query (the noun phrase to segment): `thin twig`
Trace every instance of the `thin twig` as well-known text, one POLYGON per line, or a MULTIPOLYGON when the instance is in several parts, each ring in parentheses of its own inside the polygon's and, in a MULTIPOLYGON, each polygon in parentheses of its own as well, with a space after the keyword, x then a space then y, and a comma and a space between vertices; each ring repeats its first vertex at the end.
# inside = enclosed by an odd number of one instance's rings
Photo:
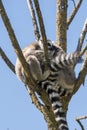
POLYGON ((32 21, 34 29, 34 33, 37 41, 39 41, 40 37, 39 29, 38 26, 36 18, 35 13, 33 6, 33 4, 31 0, 27 0, 27 2, 30 12, 32 19, 32 21))
MULTIPOLYGON (((28 86, 26 86, 27 89, 32 101, 33 104, 34 102, 34 104, 38 109, 39 111, 43 113, 45 119, 48 124, 49 127, 51 123, 51 125, 53 125, 53 127, 56 125, 56 121, 55 121, 53 112, 50 108, 50 105, 52 104, 45 102, 47 101, 43 99, 44 98, 46 99, 46 96, 48 95, 45 95, 44 94, 45 94, 44 92, 41 96, 41 97, 43 100, 42 99, 43 103, 44 104, 41 104, 38 98, 33 90, 28 86), (49 108, 47 107, 48 105, 49 107, 49 108), (44 97, 43 96, 43 95, 44 96, 44 97)), ((48 102, 49 102, 49 101, 48 100, 48 102)), ((52 126, 51 126, 51 127, 52 127, 52 126)))
POLYGON ((84 54, 87 50, 87 45, 81 50, 80 55, 80 56, 84 55, 84 54))
POLYGON ((83 62, 82 68, 79 73, 78 75, 78 79, 77 77, 74 90, 73 94, 74 92, 75 94, 81 85, 82 84, 84 84, 85 78, 87 74, 87 53, 86 51, 85 57, 84 64, 83 62))
MULTIPOLYGON (((87 53, 86 51, 85 57, 84 64, 83 62, 82 68, 78 75, 78 77, 76 81, 75 86, 74 93, 78 90, 82 83, 83 85, 84 83, 84 82, 87 72, 87 53)), ((81 52, 81 50, 84 39, 87 32, 87 19, 86 19, 83 29, 82 29, 78 43, 78 45, 76 51, 80 51, 80 53, 82 56, 87 49, 87 44, 85 47, 81 52)))
POLYGON ((43 45, 44 49, 44 53, 46 61, 46 67, 48 67, 49 61, 48 51, 47 40, 45 29, 45 28, 42 16, 39 4, 38 0, 33 0, 35 5, 36 10, 38 18, 40 29, 42 37, 43 45))
POLYGON ((68 18, 67 23, 67 28, 69 26, 74 18, 80 7, 83 0, 78 0, 78 2, 73 11, 72 12, 71 16, 68 18))
POLYGON ((41 111, 39 112, 43 112, 43 106, 40 102, 35 93, 31 88, 28 87, 30 86, 27 86, 27 90, 31 98, 32 102, 33 103, 34 103, 36 107, 41 111))
POLYGON ((87 116, 79 116, 81 117, 77 117, 76 120, 80 120, 87 119, 87 116))
POLYGON ((30 72, 29 73, 29 68, 28 64, 27 64, 25 59, 23 55, 20 47, 16 37, 13 29, 10 22, 4 7, 2 1, 0 0, 0 13, 3 21, 8 33, 10 39, 13 47, 15 51, 15 52, 17 55, 22 65, 25 72, 26 77, 28 82, 30 82, 33 86, 37 86, 36 85, 34 81, 30 72))
POLYGON ((76 50, 79 51, 81 50, 84 39, 87 32, 87 19, 86 19, 82 30, 78 41, 78 45, 76 50))
POLYGON ((74 5, 74 7, 76 7, 75 0, 72 0, 72 1, 74 5))
POLYGON ((81 121, 76 119, 76 120, 79 124, 82 130, 85 130, 83 125, 82 125, 81 121))
POLYGON ((87 116, 80 116, 82 117, 77 117, 76 120, 79 124, 82 129, 82 130, 86 130, 85 129, 80 120, 87 119, 87 116))
POLYGON ((9 68, 11 69, 14 74, 15 72, 15 67, 6 55, 4 51, 3 51, 1 47, 0 48, 0 55, 9 68))

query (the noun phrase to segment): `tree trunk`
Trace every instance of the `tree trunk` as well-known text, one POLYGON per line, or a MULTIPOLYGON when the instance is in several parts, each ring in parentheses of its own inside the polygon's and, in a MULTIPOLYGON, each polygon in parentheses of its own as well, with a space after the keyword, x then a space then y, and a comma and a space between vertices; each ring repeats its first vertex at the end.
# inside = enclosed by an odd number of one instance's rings
POLYGON ((57 0, 56 5, 56 43, 63 48, 63 50, 67 51, 66 50, 67 44, 67 0, 57 0))

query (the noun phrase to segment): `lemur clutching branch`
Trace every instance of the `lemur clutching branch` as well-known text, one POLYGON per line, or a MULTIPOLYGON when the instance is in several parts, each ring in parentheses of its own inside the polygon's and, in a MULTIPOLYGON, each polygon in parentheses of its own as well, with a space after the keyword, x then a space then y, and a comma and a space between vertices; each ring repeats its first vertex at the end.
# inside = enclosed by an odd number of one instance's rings
MULTIPOLYGON (((45 67, 45 62, 44 51, 42 41, 35 42, 23 49, 23 54, 26 60, 26 61, 29 65, 30 71, 32 75, 38 86, 45 90, 48 95, 51 102, 53 111, 55 116, 55 120, 58 122, 59 130, 68 130, 68 126, 67 124, 65 112, 63 111, 62 104, 60 100, 63 96, 67 96, 71 93, 72 93, 74 87, 76 76, 75 78, 74 66, 79 62, 82 60, 80 53, 81 52, 75 52, 70 54, 66 54, 63 50, 63 49, 56 45, 51 42, 53 41, 48 40, 48 45, 49 63, 49 67, 48 71, 45 67)), ((26 79, 24 73, 24 71, 20 62, 19 59, 17 59, 15 68, 16 74, 19 79, 26 84, 26 79)))

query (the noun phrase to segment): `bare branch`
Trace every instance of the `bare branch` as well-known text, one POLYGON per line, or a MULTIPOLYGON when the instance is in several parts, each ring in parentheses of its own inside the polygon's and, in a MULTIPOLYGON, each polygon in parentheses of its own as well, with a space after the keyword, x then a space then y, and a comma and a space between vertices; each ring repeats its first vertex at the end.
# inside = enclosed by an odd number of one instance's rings
POLYGON ((21 63, 23 67, 23 68, 25 71, 26 76, 27 84, 31 84, 33 89, 33 87, 36 88, 37 88, 35 83, 32 77, 32 76, 29 71, 28 64, 27 64, 23 55, 20 47, 17 40, 12 27, 9 20, 3 5, 1 1, 1 0, 0 1, 0 13, 4 23, 7 30, 12 43, 12 45, 21 63))
POLYGON ((26 86, 28 92, 31 98, 33 104, 34 103, 37 108, 42 112, 44 110, 42 108, 43 106, 40 102, 35 93, 31 88, 28 87, 30 86, 26 86))
POLYGON ((20 47, 17 40, 12 27, 9 20, 3 5, 1 0, 0 1, 0 13, 4 23, 7 30, 12 43, 12 45, 22 65, 25 73, 26 79, 26 83, 30 89, 36 91, 45 105, 44 107, 40 108, 42 107, 40 105, 38 102, 38 99, 35 98, 38 98, 36 97, 35 96, 34 93, 32 95, 35 100, 34 101, 33 99, 34 105, 36 100, 37 104, 39 110, 41 108, 41 112, 42 110, 45 119, 49 125, 53 125, 55 128, 55 124, 57 125, 55 120, 54 115, 51 108, 51 104, 48 97, 46 92, 44 92, 46 91, 39 88, 38 87, 35 82, 33 78, 32 77, 31 73, 29 72, 29 68, 27 67, 29 67, 25 60, 24 56, 23 55, 20 47))
POLYGON ((68 106, 70 101, 72 97, 78 90, 82 84, 84 84, 87 73, 87 51, 86 53, 85 50, 86 52, 87 47, 86 49, 87 45, 81 52, 82 55, 84 53, 85 52, 85 56, 84 62, 82 66, 82 68, 79 73, 78 76, 78 77, 75 82, 75 86, 72 94, 68 96, 70 97, 66 98, 65 96, 63 100, 62 98, 62 104, 64 104, 64 106, 63 106, 66 111, 67 106, 68 106))
POLYGON ((80 7, 83 0, 78 0, 78 2, 73 11, 72 12, 71 16, 68 18, 67 23, 67 28, 69 26, 74 18, 80 7))
POLYGON ((81 56, 85 54, 83 53, 85 53, 87 49, 87 45, 81 50, 80 55, 81 56))
POLYGON ((44 92, 45 91, 41 90, 42 91, 40 97, 43 102, 43 104, 41 104, 38 98, 33 90, 28 86, 26 86, 27 89, 32 101, 33 104, 34 102, 34 104, 40 111, 41 112, 42 112, 46 121, 48 125, 48 127, 51 127, 52 128, 53 126, 54 130, 56 130, 55 127, 57 127, 57 122, 55 120, 53 112, 51 108, 51 102, 50 104, 49 99, 47 102, 47 97, 48 97, 46 93, 44 93, 44 92))
POLYGON ((81 85, 82 84, 84 84, 84 81, 87 74, 87 53, 86 51, 85 58, 81 71, 80 71, 77 79, 75 84, 74 93, 77 92, 77 91, 81 85))
POLYGON ((14 74, 15 72, 15 67, 6 55, 4 51, 3 51, 1 47, 0 48, 0 55, 9 68, 11 69, 14 74))
POLYGON ((87 119, 87 116, 79 116, 81 117, 77 117, 76 120, 80 120, 87 119))
POLYGON ((84 39, 87 32, 87 19, 86 19, 82 30, 80 36, 80 37, 78 41, 78 45, 76 50, 79 51, 81 50, 84 39))
POLYGON ((77 117, 76 120, 79 124, 82 130, 86 130, 85 129, 80 120, 85 119, 87 119, 87 116, 80 116, 82 117, 77 117))
POLYGON ((41 34, 42 36, 43 45, 44 49, 44 53, 46 61, 46 67, 48 67, 49 61, 48 51, 47 40, 45 29, 43 20, 40 8, 38 0, 34 0, 34 2, 37 14, 40 27, 41 34))
POLYGON ((33 82, 35 81, 31 79, 33 79, 32 76, 29 71, 29 67, 28 64, 27 64, 25 59, 23 55, 20 47, 17 40, 15 35, 14 32, 13 28, 12 27, 6 12, 3 5, 1 0, 0 1, 0 13, 5 26, 7 30, 9 36, 12 43, 13 49, 14 47, 15 52, 17 55, 22 65, 24 70, 25 70, 25 74, 27 78, 28 77, 27 79, 29 83, 30 82, 33 86, 36 86, 35 82, 33 82))
POLYGON ((33 6, 33 4, 31 0, 27 0, 27 2, 30 12, 32 19, 32 21, 34 29, 34 33, 37 41, 40 39, 40 35, 38 26, 36 18, 35 13, 33 6))
MULTIPOLYGON (((84 82, 87 72, 87 51, 85 57, 85 58, 81 71, 79 73, 78 77, 76 81, 74 93, 78 90, 82 83, 83 85, 84 83, 84 82)), ((78 43, 78 45, 76 51, 80 51, 80 55, 82 56, 85 52, 87 49, 87 44, 85 47, 81 52, 81 50, 84 39, 87 32, 87 18, 86 20, 81 33, 80 36, 78 43)))
POLYGON ((56 5, 56 44, 59 46, 65 51, 67 50, 67 8, 68 0, 57 0, 56 5))
POLYGON ((82 125, 81 121, 76 119, 76 120, 79 124, 82 130, 85 130, 83 125, 82 125))
POLYGON ((75 1, 76 0, 72 0, 72 1, 74 5, 74 8, 76 6, 75 1))

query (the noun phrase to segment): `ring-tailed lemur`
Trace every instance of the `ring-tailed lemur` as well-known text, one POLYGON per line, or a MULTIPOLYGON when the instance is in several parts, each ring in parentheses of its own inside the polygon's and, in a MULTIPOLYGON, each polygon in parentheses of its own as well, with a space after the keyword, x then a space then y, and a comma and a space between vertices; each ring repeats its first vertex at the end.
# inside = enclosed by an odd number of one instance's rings
MULTIPOLYGON (((23 54, 26 60, 26 61, 29 65, 30 71, 33 77, 38 85, 39 86, 44 89, 45 89, 46 93, 47 93, 52 104, 52 108, 55 116, 55 120, 58 122, 58 126, 59 126, 58 130, 68 130, 68 126, 67 124, 65 112, 63 111, 62 104, 60 101, 60 98, 62 98, 62 96, 68 96, 73 90, 74 85, 75 81, 75 75, 74 71, 73 66, 81 60, 79 53, 75 52, 76 53, 66 54, 61 48, 54 44, 50 41, 48 39, 48 51, 50 63, 49 64, 49 70, 46 70, 45 67, 45 62, 43 46, 42 41, 36 42, 28 46, 24 49, 23 50, 23 54)), ((26 79, 24 73, 24 71, 20 62, 19 59, 17 59, 15 69, 17 77, 21 80, 22 80, 22 82, 26 83, 26 79)))

